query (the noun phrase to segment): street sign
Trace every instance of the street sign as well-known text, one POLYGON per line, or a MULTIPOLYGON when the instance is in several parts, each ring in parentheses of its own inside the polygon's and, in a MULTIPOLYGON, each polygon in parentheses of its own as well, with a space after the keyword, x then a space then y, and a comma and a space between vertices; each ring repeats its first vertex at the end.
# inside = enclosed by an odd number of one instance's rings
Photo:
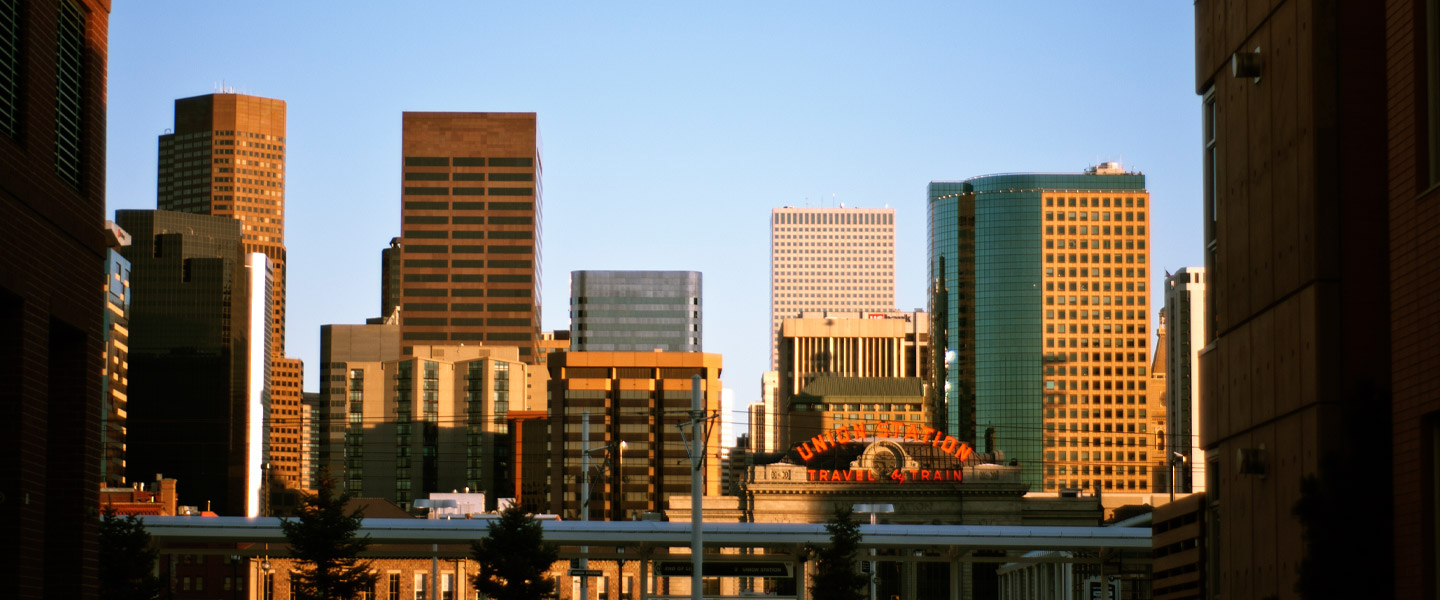
POLYGON ((569 570, 569 576, 586 577, 599 577, 603 575, 602 571, 597 569, 579 569, 573 568, 569 570))
MULTIPOLYGON (((708 577, 792 577, 791 564, 776 562, 758 562, 717 561, 702 563, 702 575, 708 577)), ((656 575, 672 577, 690 577, 693 573, 693 566, 692 562, 666 561, 659 561, 656 567, 656 575)))

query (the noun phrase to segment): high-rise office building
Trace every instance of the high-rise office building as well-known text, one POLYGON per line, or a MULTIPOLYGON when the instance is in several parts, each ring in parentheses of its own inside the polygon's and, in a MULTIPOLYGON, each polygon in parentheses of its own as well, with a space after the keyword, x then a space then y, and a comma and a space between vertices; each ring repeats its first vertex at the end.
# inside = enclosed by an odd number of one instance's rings
POLYGON ((771 211, 771 347, 772 369, 777 363, 775 335, 782 319, 799 316, 803 311, 855 311, 869 313, 889 313, 895 310, 894 281, 895 264, 894 245, 894 209, 782 207, 771 211))
POLYGON ((1039 490, 1052 491, 1069 488, 1150 491, 1152 470, 1165 462, 1154 450, 1147 397, 1149 359, 1148 250, 1149 199, 1143 174, 1126 172, 1116 163, 1106 163, 1082 173, 993 175, 952 182, 934 181, 928 187, 931 301, 937 341, 937 385, 943 391, 946 432, 985 451, 997 450, 1021 462, 1023 479, 1039 490))
MULTIPOLYGON (((629 520, 645 512, 665 512, 669 497, 691 493, 691 469, 687 444, 678 425, 689 420, 692 397, 692 376, 701 376, 702 407, 708 417, 717 415, 721 406, 721 355, 695 352, 557 352, 550 355, 551 428, 550 510, 568 519, 579 518, 582 450, 591 450, 590 497, 590 520, 629 520), (590 427, 588 447, 582 448, 583 416, 588 411, 590 427)), ((711 434, 705 444, 704 495, 720 495, 722 487, 719 435, 711 434)))
POLYGON ((1184 457, 1184 467, 1176 467, 1176 493, 1204 492, 1205 488, 1205 452, 1200 446, 1200 397, 1199 354, 1205 345, 1204 330, 1206 272, 1203 267, 1186 267, 1168 276, 1165 283, 1163 312, 1167 334, 1166 356, 1168 437, 1171 451, 1184 457))
POLYGON ((535 113, 434 113, 408 112, 403 114, 402 288, 400 298, 402 351, 417 345, 475 344, 519 346, 521 360, 534 365, 540 333, 541 172, 535 113))
POLYGON ((130 480, 147 480, 158 472, 182 481, 180 503, 206 507, 221 515, 256 516, 261 512, 259 496, 264 461, 265 385, 268 368, 272 271, 261 253, 244 254, 240 221, 226 217, 146 210, 120 210, 115 222, 134 237, 123 253, 131 263, 131 305, 126 462, 130 480))
POLYGON ((676 352, 700 352, 703 345, 702 296, 702 275, 693 271, 572 271, 571 276, 571 351, 640 352, 653 351, 676 352))
POLYGON ((241 222, 244 251, 265 253, 274 273, 270 366, 270 433, 268 462, 279 489, 304 490, 299 432, 305 415, 302 404, 303 364, 299 359, 285 357, 287 260, 285 240, 286 188, 286 103, 281 100, 231 93, 217 93, 175 100, 174 130, 159 137, 158 208, 162 210, 231 217, 241 222))
POLYGON ((97 289, 106 254, 100 231, 104 220, 107 42, 109 2, 98 0, 0 1, 0 219, 7 231, 0 239, 0 399, 0 489, 6 503, 0 513, 0 536, 20 552, 0 564, 0 596, 11 598, 97 598, 97 519, 83 517, 97 506, 101 463, 101 416, 102 298, 97 289))
POLYGON ((104 359, 102 367, 102 448, 101 481, 108 486, 123 486, 125 482, 125 457, 128 373, 129 357, 129 323, 131 303, 130 282, 131 264, 120 252, 131 243, 131 235, 113 222, 106 221, 107 254, 105 263, 104 284, 105 309, 103 313, 104 359))

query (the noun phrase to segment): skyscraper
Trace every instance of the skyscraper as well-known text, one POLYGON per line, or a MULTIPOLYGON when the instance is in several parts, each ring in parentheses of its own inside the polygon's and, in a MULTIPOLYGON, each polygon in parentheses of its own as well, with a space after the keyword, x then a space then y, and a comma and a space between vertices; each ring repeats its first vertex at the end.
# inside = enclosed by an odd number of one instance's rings
POLYGON ((1200 396, 1199 355, 1205 344, 1204 326, 1206 273, 1204 267, 1186 267, 1167 277, 1164 290, 1164 310, 1167 332, 1167 417, 1171 451, 1185 456, 1186 465, 1182 468, 1177 466, 1176 493, 1204 492, 1205 488, 1205 456, 1200 444, 1200 396))
POLYGON ((402 352, 416 345, 437 345, 481 342, 520 347, 520 360, 534 365, 540 333, 540 281, 541 171, 535 113, 432 113, 408 112, 403 115, 402 287, 400 299, 402 352))
POLYGON ((643 352, 659 350, 669 352, 700 352, 703 346, 702 275, 697 271, 573 271, 571 275, 571 351, 643 352))
POLYGON ((264 394, 268 363, 272 272, 261 253, 243 253, 241 223, 232 218, 148 210, 120 210, 115 221, 134 237, 123 253, 131 263, 132 302, 129 353, 127 468, 132 480, 142 480, 161 472, 182 482, 180 503, 207 507, 222 515, 257 516, 263 455, 264 394))
POLYGON ((1021 462, 1025 481, 1046 492, 1067 488, 1150 491, 1154 466, 1165 464, 1153 449, 1154 431, 1149 431, 1148 378, 1148 199, 1143 174, 1125 172, 1116 163, 1105 163, 1084 173, 991 175, 953 182, 933 181, 928 190, 932 312, 938 339, 944 343, 938 378, 944 394, 947 432, 985 451, 998 450, 1021 462))
POLYGON ((285 488, 303 489, 301 429, 306 412, 302 405, 303 363, 298 359, 285 357, 286 323, 286 247, 285 243, 286 103, 280 100, 230 93, 217 93, 176 100, 174 130, 159 137, 158 209, 229 217, 241 221, 244 253, 265 253, 274 273, 272 300, 269 395, 270 399, 270 472, 285 488))
POLYGON ((0 513, 0 537, 22 551, 0 565, 0 596, 11 598, 97 598, 97 519, 83 517, 97 506, 100 477, 102 301, 98 288, 106 251, 100 233, 104 218, 107 46, 109 1, 0 1, 0 220, 7 228, 0 240, 0 399, 0 488, 6 503, 0 513))
POLYGON ((101 481, 110 486, 123 486, 126 480, 125 469, 125 458, 128 373, 129 357, 129 322, 132 296, 130 282, 131 264, 120 252, 131 243, 131 235, 114 223, 106 221, 107 258, 105 262, 104 285, 105 309, 103 313, 104 361, 102 368, 102 394, 103 400, 101 481))
POLYGON ((771 220, 771 346, 772 370, 777 364, 776 337, 782 319, 799 316, 802 311, 851 311, 885 313, 895 311, 894 282, 894 209, 784 207, 772 209, 771 220))

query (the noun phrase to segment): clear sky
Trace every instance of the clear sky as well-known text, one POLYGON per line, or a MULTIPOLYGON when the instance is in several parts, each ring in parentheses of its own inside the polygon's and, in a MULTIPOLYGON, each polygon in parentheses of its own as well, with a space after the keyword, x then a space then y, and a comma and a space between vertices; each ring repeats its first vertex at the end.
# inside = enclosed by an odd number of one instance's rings
MULTIPOLYGON (((588 269, 697 270, 704 275, 705 351, 724 354, 724 386, 736 390, 738 408, 759 400, 760 378, 769 361, 769 209, 783 205, 893 207, 897 215, 897 309, 925 308, 926 183, 1002 172, 1077 171, 1106 159, 1146 173, 1152 200, 1153 290, 1159 290, 1164 270, 1201 264, 1199 100, 1194 91, 1193 5, 1176 1, 697 2, 344 2, 115 1, 109 29, 108 210, 156 206, 157 136, 173 125, 174 99, 216 92, 219 86, 288 102, 287 160, 288 352, 306 361, 306 391, 318 391, 319 326, 379 316, 380 252, 399 231, 402 111, 518 111, 538 113, 543 146, 543 328, 567 330, 569 272, 588 269)), ((1152 291, 1152 312, 1164 300, 1152 291)))

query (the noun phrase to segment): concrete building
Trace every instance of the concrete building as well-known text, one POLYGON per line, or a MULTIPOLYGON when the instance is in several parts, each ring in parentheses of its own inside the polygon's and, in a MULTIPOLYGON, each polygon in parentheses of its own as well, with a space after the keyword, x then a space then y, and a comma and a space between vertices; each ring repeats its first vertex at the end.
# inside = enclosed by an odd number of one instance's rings
POLYGON ((1211 597, 1205 586, 1207 576, 1204 558, 1207 552, 1204 492, 1182 496, 1175 501, 1157 507, 1152 514, 1153 597, 1157 600, 1191 600, 1211 597))
POLYGON ((772 370, 762 373, 761 390, 761 402, 751 404, 749 409, 752 450, 756 452, 777 452, 780 446, 779 417, 779 372, 772 370))
POLYGON ((693 271, 572 271, 570 293, 571 351, 638 352, 656 351, 673 352, 698 352, 703 350, 703 293, 701 273, 693 271))
POLYGON ((1020 461, 1026 481, 1038 489, 1094 488, 1145 492, 1151 489, 1152 470, 1167 463, 1154 449, 1150 415, 1160 407, 1150 405, 1147 392, 1149 361, 1149 197, 1142 174, 1125 171, 1117 163, 1104 163, 1083 173, 988 175, 961 181, 936 181, 929 184, 931 308, 938 340, 936 381, 944 393, 944 426, 949 434, 1020 461))
POLYGON ((772 368, 777 368, 779 357, 774 335, 778 333, 782 319, 796 317, 806 311, 849 311, 865 313, 888 313, 894 311, 895 227, 893 209, 829 208, 806 208, 782 207, 771 211, 771 294, 772 368))
POLYGON ((303 426, 304 411, 302 406, 303 366, 301 359, 285 357, 287 252, 285 243, 286 113, 285 101, 233 93, 217 93, 175 100, 174 130, 159 136, 158 208, 162 210, 229 217, 240 221, 244 251, 265 253, 273 271, 269 369, 269 431, 267 462, 279 488, 304 491, 299 431, 303 426))
MULTIPOLYGON (((796 416, 795 398, 818 377, 875 378, 914 378, 921 382, 929 376, 930 322, 929 314, 922 311, 910 313, 894 312, 870 314, 840 311, 812 311, 782 320, 777 335, 779 354, 775 400, 776 432, 775 451, 786 451, 799 439, 809 438, 809 431, 795 431, 791 419, 796 416)), ((929 414, 916 399, 915 412, 929 414)))
POLYGON ((131 236, 112 221, 106 221, 106 241, 107 249, 104 277, 105 309, 103 313, 104 358, 102 366, 102 443, 101 481, 108 485, 116 486, 125 484, 125 457, 128 374, 129 358, 129 324, 131 301, 130 284, 131 264, 119 251, 131 243, 131 236))
MULTIPOLYGON (((645 512, 663 512, 667 496, 691 493, 691 467, 687 448, 679 424, 690 419, 692 376, 701 376, 704 412, 711 417, 719 417, 721 402, 720 355, 691 352, 557 352, 550 355, 551 425, 550 511, 567 519, 580 518, 580 482, 587 480, 591 486, 589 518, 593 520, 629 520, 645 512), (582 454, 589 449, 591 471, 586 480, 581 478, 582 454), (588 446, 582 441, 582 419, 588 411, 590 426, 588 446)), ((713 431, 705 438, 704 494, 720 495, 722 485, 719 434, 713 431)))
POLYGON ((0 536, 24 551, 0 565, 0 597, 21 598, 98 598, 96 562, 97 519, 79 517, 96 507, 101 462, 101 421, 102 299, 97 289, 106 255, 104 242, 106 95, 109 2, 40 0, 0 4, 0 46, 7 49, 0 61, 0 219, 7 227, 0 241, 0 381, 0 437, 7 441, 0 450, 0 494, 8 499, 0 515, 0 536))
POLYGON ((1177 493, 1204 492, 1206 458, 1200 444, 1200 398, 1199 353, 1205 347, 1204 324, 1206 275, 1203 267, 1185 267, 1167 277, 1164 290, 1165 298, 1163 313, 1168 334, 1166 352, 1168 440, 1171 451, 1184 457, 1184 467, 1178 470, 1174 488, 1177 493))
POLYGON ((126 462, 130 480, 146 480, 155 473, 166 473, 185 483, 179 501, 227 515, 254 516, 261 512, 259 495, 264 459, 270 321, 271 271, 262 253, 244 254, 240 221, 228 217, 146 210, 120 210, 115 222, 133 236, 133 242, 121 251, 132 264, 126 462))
POLYGON ((513 346, 414 346, 411 354, 384 361, 347 360, 331 362, 332 369, 343 363, 348 425, 344 438, 346 488, 354 495, 385 498, 405 507, 428 494, 462 489, 486 494, 493 510, 495 498, 515 498, 513 464, 506 417, 510 404, 511 382, 524 382, 526 366, 513 346))
POLYGON ((924 384, 918 377, 867 377, 815 376, 796 394, 792 396, 788 405, 790 446, 795 446, 838 427, 850 427, 884 421, 915 423, 932 423, 934 414, 924 406, 924 384))
POLYGON ((437 113, 405 112, 402 118, 403 179, 401 289, 400 302, 402 353, 415 345, 473 344, 518 346, 521 360, 534 365, 540 336, 541 169, 536 118, 534 113, 437 113))
POLYGON ((317 429, 318 445, 317 468, 311 471, 327 470, 336 475, 344 473, 347 467, 345 448, 348 424, 349 371, 346 365, 351 362, 368 363, 382 363, 400 359, 400 329, 397 319, 374 324, 358 325, 334 324, 322 325, 320 331, 320 361, 321 369, 317 429))

